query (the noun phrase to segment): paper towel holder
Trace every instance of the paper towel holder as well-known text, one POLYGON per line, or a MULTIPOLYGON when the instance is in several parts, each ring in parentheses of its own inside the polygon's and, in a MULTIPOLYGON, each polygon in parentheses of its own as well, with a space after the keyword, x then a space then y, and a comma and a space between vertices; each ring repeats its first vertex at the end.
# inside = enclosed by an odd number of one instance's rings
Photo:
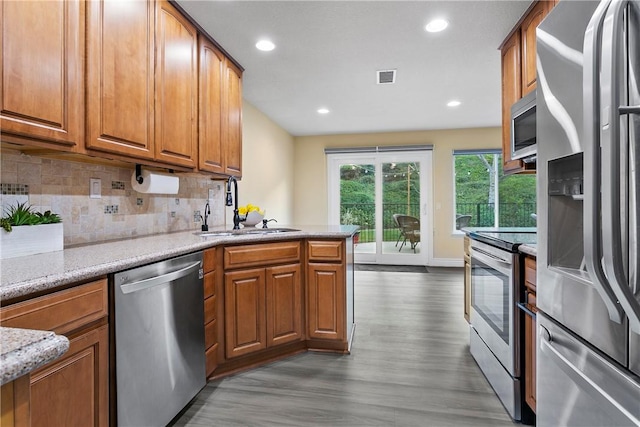
POLYGON ((140 164, 136 164, 135 167, 135 178, 138 183, 138 184, 142 184, 144 180, 144 179, 142 176, 142 165, 140 164))

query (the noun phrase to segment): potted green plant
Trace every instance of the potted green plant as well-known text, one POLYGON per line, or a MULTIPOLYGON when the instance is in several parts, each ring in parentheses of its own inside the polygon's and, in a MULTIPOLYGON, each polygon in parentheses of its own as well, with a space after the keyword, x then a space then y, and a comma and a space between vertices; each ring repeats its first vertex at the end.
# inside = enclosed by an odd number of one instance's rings
POLYGON ((0 259, 10 258, 60 250, 63 250, 63 228, 60 216, 49 211, 43 213, 34 211, 32 207, 26 203, 19 203, 15 206, 12 206, 6 209, 0 221, 0 259))

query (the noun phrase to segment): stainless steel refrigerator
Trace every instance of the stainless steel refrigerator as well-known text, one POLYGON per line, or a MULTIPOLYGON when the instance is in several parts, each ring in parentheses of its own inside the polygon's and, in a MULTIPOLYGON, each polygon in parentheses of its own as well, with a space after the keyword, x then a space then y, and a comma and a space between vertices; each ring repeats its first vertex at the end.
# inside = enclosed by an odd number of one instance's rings
POLYGON ((638 248, 640 217, 639 200, 640 132, 640 1, 561 1, 537 28, 537 88, 538 264, 537 423, 543 426, 593 426, 640 425, 640 252, 638 248))

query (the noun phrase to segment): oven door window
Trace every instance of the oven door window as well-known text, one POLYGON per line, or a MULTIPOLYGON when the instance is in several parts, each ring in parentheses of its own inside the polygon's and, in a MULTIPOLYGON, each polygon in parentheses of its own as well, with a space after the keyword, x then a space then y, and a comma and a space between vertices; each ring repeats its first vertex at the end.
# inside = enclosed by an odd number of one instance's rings
POLYGON ((510 277, 480 261, 472 257, 472 299, 471 303, 475 310, 500 337, 505 343, 509 344, 509 299, 510 277))

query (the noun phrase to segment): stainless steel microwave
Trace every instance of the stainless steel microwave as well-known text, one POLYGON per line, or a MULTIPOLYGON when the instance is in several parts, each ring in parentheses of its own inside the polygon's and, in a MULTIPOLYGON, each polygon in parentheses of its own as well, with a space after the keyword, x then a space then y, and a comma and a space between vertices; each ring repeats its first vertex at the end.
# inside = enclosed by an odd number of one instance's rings
POLYGON ((536 93, 533 91, 512 105, 511 111, 511 159, 522 159, 525 163, 535 162, 537 153, 536 140, 536 93))

